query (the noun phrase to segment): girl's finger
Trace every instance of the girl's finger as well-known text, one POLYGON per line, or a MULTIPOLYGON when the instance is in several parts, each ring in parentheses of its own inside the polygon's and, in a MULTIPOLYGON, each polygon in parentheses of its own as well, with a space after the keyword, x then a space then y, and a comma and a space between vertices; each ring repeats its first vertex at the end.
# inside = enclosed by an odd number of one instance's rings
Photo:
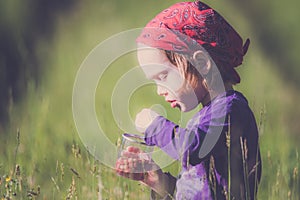
POLYGON ((136 158, 136 159, 139 157, 139 153, 131 152, 124 150, 126 151, 122 151, 121 153, 121 157, 126 158, 136 158))
POLYGON ((141 151, 138 147, 130 146, 129 146, 125 149, 129 152, 134 153, 140 153, 141 151))

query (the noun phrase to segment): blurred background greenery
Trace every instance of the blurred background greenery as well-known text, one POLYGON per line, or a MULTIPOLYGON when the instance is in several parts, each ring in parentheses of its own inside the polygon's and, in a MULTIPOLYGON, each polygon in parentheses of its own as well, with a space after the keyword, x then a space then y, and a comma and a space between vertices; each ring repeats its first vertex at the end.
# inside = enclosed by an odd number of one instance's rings
MULTIPOLYGON (((72 91, 77 71, 86 56, 96 45, 113 35, 129 29, 142 27, 159 12, 177 1, 145 1, 129 0, 125 1, 109 0, 94 1, 40 0, 29 0, 25 2, 17 0, 0 1, 0 151, 0 198, 10 197, 17 199, 37 198, 42 199, 148 199, 148 189, 137 183, 116 176, 112 169, 102 165, 86 151, 78 136, 72 117, 72 91)), ((298 23, 300 16, 298 10, 299 3, 295 0, 280 1, 238 0, 225 1, 204 1, 217 10, 236 28, 243 38, 251 38, 251 44, 243 65, 238 69, 243 80, 236 88, 244 93, 256 116, 260 131, 260 142, 263 159, 263 175, 258 194, 259 199, 300 199, 299 171, 299 140, 300 116, 299 95, 300 72, 298 65, 300 58, 298 54, 300 47, 300 27, 298 23)), ((121 133, 113 119, 110 104, 113 86, 123 73, 137 65, 135 55, 126 55, 113 63, 99 84, 96 95, 98 120, 104 124, 105 133, 115 133, 108 136, 114 144, 121 133)), ((130 101, 132 113, 146 105, 155 102, 163 104, 162 100, 154 95, 154 88, 149 87, 135 93, 130 101)), ((176 163, 164 169, 176 174, 179 168, 176 163)), ((178 112, 166 109, 170 116, 177 116, 178 112)))

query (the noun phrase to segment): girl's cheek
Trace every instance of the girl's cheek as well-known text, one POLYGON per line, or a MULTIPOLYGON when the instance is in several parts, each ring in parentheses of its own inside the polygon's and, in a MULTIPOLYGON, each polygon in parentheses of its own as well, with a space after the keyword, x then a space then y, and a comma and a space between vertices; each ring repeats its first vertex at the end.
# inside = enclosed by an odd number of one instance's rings
POLYGON ((174 94, 175 93, 183 87, 184 83, 184 81, 182 77, 178 74, 179 75, 171 73, 170 73, 166 80, 164 81, 159 82, 158 84, 166 88, 169 92, 174 94))

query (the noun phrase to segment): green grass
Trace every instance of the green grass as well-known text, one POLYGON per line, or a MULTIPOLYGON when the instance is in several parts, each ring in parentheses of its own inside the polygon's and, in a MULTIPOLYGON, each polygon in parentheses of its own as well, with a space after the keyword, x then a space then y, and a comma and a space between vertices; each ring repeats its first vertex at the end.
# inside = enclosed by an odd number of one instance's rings
MULTIPOLYGON (((71 15, 57 18, 56 32, 51 43, 41 40, 38 45, 44 70, 44 74, 38 86, 33 80, 28 82, 26 99, 20 103, 10 105, 10 123, 1 135, 0 148, 1 152, 0 161, 0 195, 6 194, 14 199, 67 199, 99 199, 99 195, 104 199, 149 199, 149 189, 135 182, 116 176, 113 169, 103 165, 94 159, 87 151, 79 139, 72 115, 72 91, 76 73, 81 63, 87 55, 97 44, 113 34, 127 29, 143 26, 156 12, 168 6, 169 2, 163 1, 158 4, 154 2, 143 2, 142 9, 136 11, 134 5, 137 1, 130 0, 125 10, 123 3, 115 4, 110 1, 99 3, 92 1, 87 1, 76 8, 71 15), (108 18, 104 20, 103 15, 115 14, 115 18, 108 18), (16 174, 15 165, 20 165, 20 173, 16 174), (20 136, 17 140, 17 129, 20 129, 20 136)), ((263 162, 263 175, 259 188, 258 199, 299 199, 299 162, 297 134, 293 128, 293 120, 289 117, 299 111, 296 105, 300 97, 295 87, 287 84, 273 67, 277 63, 271 63, 253 39, 243 67, 239 69, 243 82, 236 88, 243 92, 248 99, 260 126, 260 143, 263 162)), ((110 140, 115 143, 121 132, 118 128, 118 122, 114 122, 110 108, 110 99, 113 87, 121 75, 137 64, 133 54, 128 54, 114 62, 98 85, 96 96, 97 103, 96 108, 98 119, 104 128, 110 140)), ((132 96, 130 107, 130 112, 133 117, 143 106, 150 106, 155 103, 160 103, 166 106, 159 97, 155 97, 155 89, 150 85, 137 91, 132 96)), ((177 123, 180 119, 179 112, 167 109, 168 116, 177 123)), ((243 28, 242 32, 248 32, 250 28, 245 25, 246 19, 241 17, 239 21, 234 21, 235 24, 241 23, 243 28)), ((165 168, 174 174, 178 173, 178 164, 174 164, 165 168)), ((226 15, 231 19, 237 20, 230 10, 226 8, 226 15)), ((250 31, 250 37, 255 38, 255 34, 250 31)))

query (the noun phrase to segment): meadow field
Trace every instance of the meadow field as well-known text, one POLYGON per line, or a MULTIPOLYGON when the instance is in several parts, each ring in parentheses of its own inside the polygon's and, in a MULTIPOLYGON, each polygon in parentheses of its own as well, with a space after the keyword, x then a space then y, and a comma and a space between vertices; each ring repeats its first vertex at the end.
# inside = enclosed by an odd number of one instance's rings
MULTIPOLYGON (((22 88, 21 97, 14 95, 13 89, 5 106, 7 110, 7 118, 0 126, 0 199, 104 199, 115 200, 124 199, 131 200, 149 199, 149 189, 139 183, 117 176, 112 168, 102 163, 89 152, 78 133, 73 117, 72 108, 73 87, 79 69, 84 60, 96 46, 110 37, 124 31, 142 27, 161 10, 178 1, 143 1, 131 0, 125 1, 110 0, 90 1, 75 1, 69 9, 51 14, 51 24, 43 24, 43 19, 39 25, 46 27, 45 33, 36 32, 40 29, 25 29, 32 20, 29 16, 33 9, 38 9, 38 6, 28 5, 20 1, 2 2, 0 11, 5 11, 0 21, 2 26, 0 30, 4 31, 4 21, 8 24, 12 31, 11 37, 15 38, 16 49, 20 54, 21 77, 26 77, 17 87, 22 88), (31 49, 23 39, 23 29, 29 34, 36 34, 31 49), (33 53, 35 57, 35 63, 28 60, 33 53), (26 68, 34 68, 36 74, 26 68)), ((299 37, 300 28, 295 28, 299 15, 295 14, 292 4, 290 13, 282 17, 275 11, 279 1, 275 1, 273 6, 255 1, 247 6, 234 0, 226 1, 205 1, 227 18, 243 37, 251 39, 250 48, 243 64, 238 70, 242 78, 241 83, 235 87, 246 96, 255 115, 259 128, 263 171, 257 199, 267 200, 300 199, 299 151, 300 141, 299 130, 300 108, 299 104, 300 98, 299 88, 300 72, 295 63, 300 59, 296 52, 300 50, 299 37), (260 21, 264 24, 258 24, 261 11, 269 6, 271 11, 260 21), (268 30, 275 33, 266 39, 264 33, 268 30), (289 32, 284 22, 288 22, 294 25, 289 32), (254 10, 255 6, 260 5, 256 15, 254 10), (277 31, 285 29, 282 34, 277 31), (278 44, 271 43, 276 40, 278 44)), ((99 81, 95 93, 95 110, 99 124, 112 144, 117 145, 118 139, 125 130, 120 129, 121 122, 114 118, 111 105, 114 88, 123 75, 138 65, 135 52, 130 52, 115 59, 104 72, 99 81)), ((130 97, 128 107, 132 119, 141 108, 159 104, 163 106, 169 118, 184 125, 186 121, 180 121, 181 114, 166 104, 162 98, 156 97, 154 85, 147 85, 134 91, 130 97)), ((176 175, 180 169, 178 163, 174 162, 162 169, 176 175)), ((5 80, 5 59, 2 55, 0 77, 5 80)), ((196 111, 186 114, 187 118, 196 111)), ((113 46, 108 51, 119 47, 113 46)), ((31 3, 40 4, 32 0, 31 3)))

